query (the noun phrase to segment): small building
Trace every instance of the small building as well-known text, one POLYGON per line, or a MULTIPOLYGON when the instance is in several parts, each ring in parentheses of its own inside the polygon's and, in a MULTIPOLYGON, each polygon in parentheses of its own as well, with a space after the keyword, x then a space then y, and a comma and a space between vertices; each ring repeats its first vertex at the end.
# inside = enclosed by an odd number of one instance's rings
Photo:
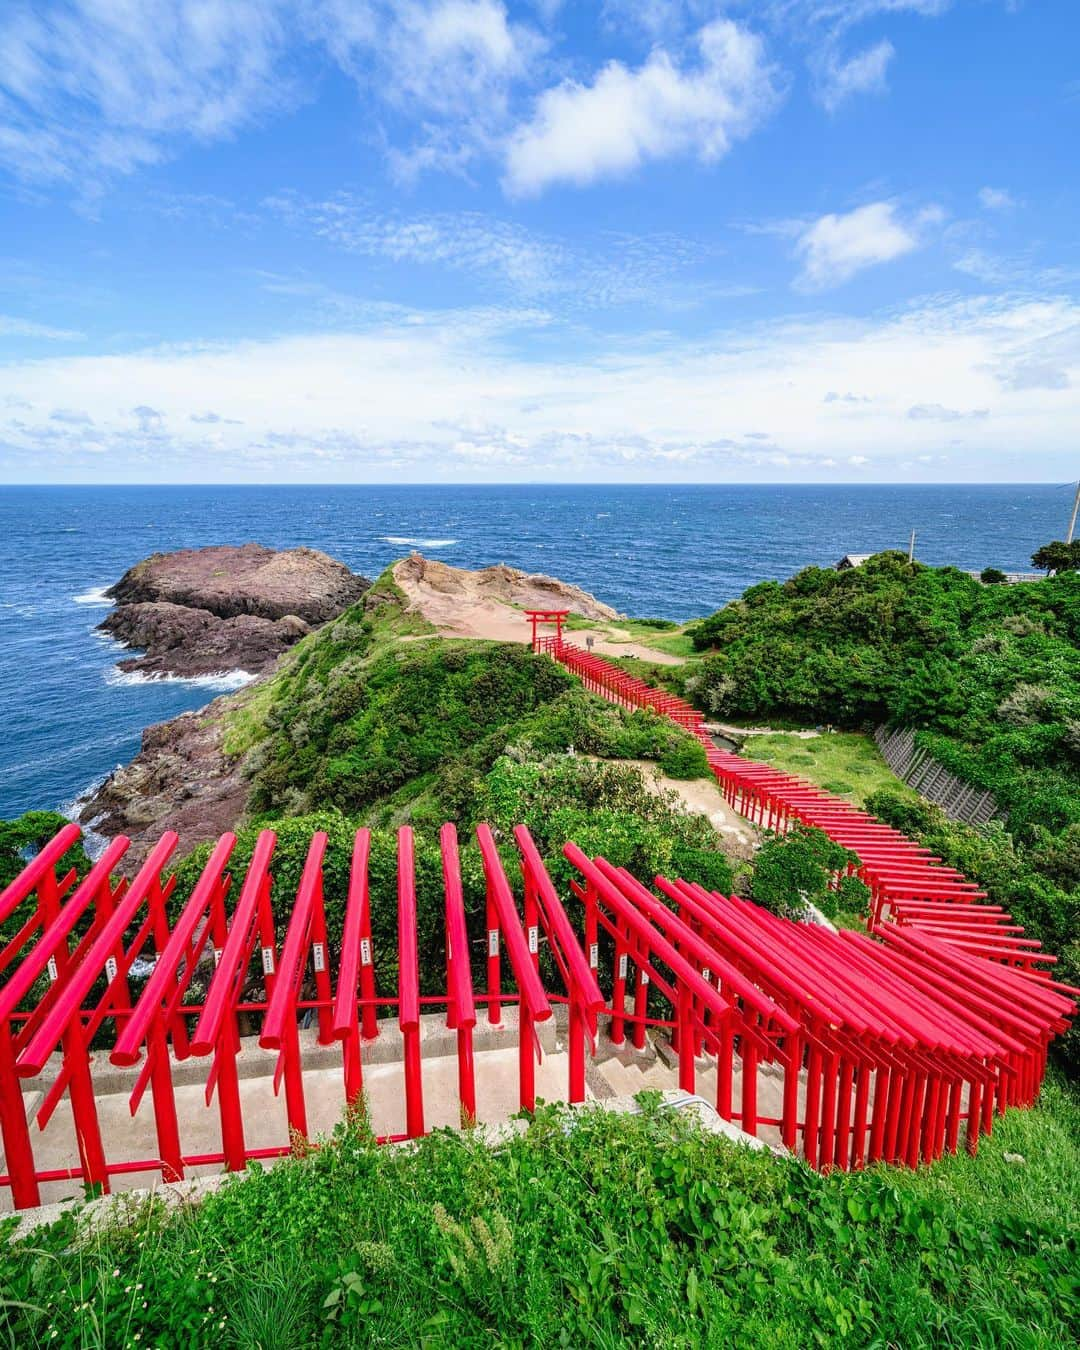
POLYGON ((873 554, 860 554, 850 553, 844 555, 835 565, 835 570, 840 571, 850 570, 858 567, 865 563, 873 554))

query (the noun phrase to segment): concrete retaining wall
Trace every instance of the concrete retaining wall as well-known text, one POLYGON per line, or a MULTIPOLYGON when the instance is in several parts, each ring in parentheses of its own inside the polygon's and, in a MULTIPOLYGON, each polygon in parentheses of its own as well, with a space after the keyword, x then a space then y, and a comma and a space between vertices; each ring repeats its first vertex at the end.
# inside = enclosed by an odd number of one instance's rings
POLYGON ((950 818, 971 824, 981 824, 1002 814, 993 795, 964 781, 943 766, 935 757, 915 744, 915 732, 910 729, 890 729, 882 725, 875 731, 875 740, 884 758, 896 775, 926 799, 940 806, 950 818))

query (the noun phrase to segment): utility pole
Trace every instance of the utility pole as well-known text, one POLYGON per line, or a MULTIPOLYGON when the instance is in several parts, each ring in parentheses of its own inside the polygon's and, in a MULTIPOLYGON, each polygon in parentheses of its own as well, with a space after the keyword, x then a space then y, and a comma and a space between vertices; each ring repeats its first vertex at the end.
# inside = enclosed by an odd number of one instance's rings
MULTIPOLYGON (((912 563, 914 559, 914 552, 916 533, 913 528, 910 535, 908 558, 909 563, 912 563)), ((1080 491, 1078 491, 1078 501, 1080 501, 1080 491)))
POLYGON ((1080 508, 1080 483, 1078 481, 1074 498, 1073 507, 1066 540, 1065 543, 1072 543, 1078 512, 1080 508))

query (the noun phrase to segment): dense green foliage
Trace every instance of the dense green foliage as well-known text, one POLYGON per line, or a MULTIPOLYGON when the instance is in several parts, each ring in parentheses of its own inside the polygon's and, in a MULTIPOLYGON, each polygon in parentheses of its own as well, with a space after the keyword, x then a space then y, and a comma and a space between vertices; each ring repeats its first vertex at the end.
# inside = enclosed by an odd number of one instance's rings
MULTIPOLYGON (((1058 835, 1041 834, 1040 841, 1029 847, 1019 846, 998 821, 978 828, 949 820, 938 807, 885 789, 870 796, 866 806, 885 821, 932 848, 934 854, 959 870, 986 890, 990 903, 1002 904, 1029 933, 1038 935, 1047 949, 1059 958, 1052 972, 1055 979, 1080 988, 1080 826, 1075 825, 1058 835)), ((1080 1073, 1080 1029, 1074 1027, 1054 1044, 1054 1053, 1062 1058, 1073 1073, 1080 1073)))
MULTIPOLYGON (((639 769, 562 754, 541 761, 501 757, 487 774, 478 776, 457 818, 464 894, 477 978, 483 971, 485 892, 482 865, 470 828, 483 819, 495 829, 511 880, 519 866, 510 831, 518 823, 527 824, 565 897, 570 869, 560 850, 568 838, 645 878, 660 872, 687 877, 715 889, 731 890, 732 869, 707 818, 686 813, 673 795, 650 792, 639 769)), ((290 912, 313 833, 321 829, 330 837, 324 862, 324 893, 331 946, 336 950, 342 929, 356 819, 331 810, 271 821, 277 840, 273 865, 275 910, 284 917, 290 912)), ((415 837, 420 973, 424 994, 446 989, 442 874, 437 829, 445 817, 438 811, 430 820, 418 819, 415 837)), ((397 988, 396 830, 377 826, 373 831, 369 872, 375 969, 380 992, 390 996, 397 988)), ((180 864, 173 908, 178 910, 192 890, 211 848, 204 844, 180 864)), ((241 875, 249 862, 260 826, 242 828, 230 865, 233 875, 241 875)), ((569 912, 577 920, 577 903, 569 899, 569 912)))
POLYGON ((644 880, 659 874, 696 880, 710 889, 729 893, 733 884, 732 866, 720 849, 716 833, 706 816, 686 813, 673 793, 648 790, 643 774, 632 766, 591 762, 563 755, 540 762, 501 758, 484 781, 474 807, 476 818, 488 820, 508 833, 516 822, 528 826, 564 896, 572 870, 562 857, 561 846, 570 839, 591 855, 601 854, 615 866, 625 867, 644 880))
MULTIPOLYGON (((29 811, 12 820, 0 820, 0 890, 6 887, 24 868, 28 859, 59 832, 68 822, 67 818, 54 811, 29 811)), ((65 860, 81 873, 89 864, 81 845, 75 845, 65 860)))
POLYGON ((799 919, 805 917, 805 905, 810 904, 830 918, 867 915, 871 892, 856 876, 842 875, 834 890, 831 879, 857 860, 856 856, 833 841, 820 829, 796 826, 784 834, 769 836, 755 856, 751 887, 752 899, 764 908, 783 917, 799 919))
POLYGON ((610 758, 653 758, 672 776, 693 777, 707 772, 702 747, 665 720, 644 712, 628 713, 585 693, 579 682, 558 666, 521 645, 433 639, 400 631, 409 620, 387 604, 373 616, 358 606, 300 645, 252 708, 242 704, 245 745, 253 744, 246 766, 252 780, 251 807, 255 814, 270 817, 334 808, 350 814, 399 819, 425 809, 428 816, 461 819, 470 812, 478 781, 511 745, 537 757, 569 749, 610 758))
POLYGON ((1018 586, 984 586, 963 572, 908 563, 902 555, 885 553, 846 573, 810 567, 784 583, 764 582, 694 628, 694 642, 711 652, 690 682, 690 692, 712 711, 750 718, 774 718, 855 726, 884 721, 922 729, 924 742, 956 773, 995 794, 1020 833, 1037 824, 1055 831, 1080 818, 1080 576, 1072 573, 1018 586))
POLYGON ((760 1347, 795 1350, 811 1345, 1063 1347, 1080 1336, 1077 1232, 1080 1118, 1075 1103, 1051 1086, 1043 1110, 1009 1113, 973 1160, 962 1154, 918 1173, 884 1169, 826 1176, 707 1135, 688 1118, 649 1105, 638 1117, 588 1110, 573 1117, 542 1107, 527 1132, 494 1150, 465 1134, 441 1132, 408 1149, 377 1148, 356 1122, 321 1149, 229 1183, 201 1203, 168 1216, 151 1207, 109 1228, 81 1232, 72 1216, 18 1244, 0 1244, 0 1327, 21 1350, 43 1347, 238 1347, 377 1346, 760 1347))

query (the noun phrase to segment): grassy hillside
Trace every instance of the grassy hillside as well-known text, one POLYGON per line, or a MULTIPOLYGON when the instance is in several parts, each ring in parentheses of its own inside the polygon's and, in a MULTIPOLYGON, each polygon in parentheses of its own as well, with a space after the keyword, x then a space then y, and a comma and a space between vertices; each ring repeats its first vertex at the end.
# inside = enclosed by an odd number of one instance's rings
POLYGON ((1060 829, 1080 821, 1080 577, 1073 573, 1019 586, 985 586, 958 570, 909 564, 903 555, 887 552, 848 572, 809 568, 784 583, 764 582, 691 629, 695 645, 710 654, 691 680, 695 697, 710 711, 735 717, 858 726, 885 721, 921 729, 921 740, 962 777, 994 792, 1017 830, 1060 829))
POLYGON ((871 737, 858 732, 838 732, 803 738, 787 731, 748 737, 743 751, 747 757, 768 763, 784 771, 802 776, 862 806, 870 795, 882 789, 890 789, 915 799, 917 795, 898 780, 884 760, 871 737))
POLYGON ((435 638, 421 621, 405 613, 393 583, 385 576, 376 589, 383 602, 373 613, 367 600, 298 645, 275 677, 235 711, 226 742, 233 753, 245 752, 252 785, 250 808, 255 817, 274 818, 330 808, 376 820, 469 818, 481 778, 508 748, 534 759, 571 749, 608 758, 657 759, 669 773, 689 778, 706 772, 705 760, 696 743, 664 720, 645 713, 629 714, 585 693, 577 680, 545 657, 538 657, 523 645, 435 638))
POLYGON ((884 1168, 825 1176, 704 1134, 687 1117, 649 1109, 633 1118, 588 1110, 572 1120, 543 1107, 525 1134, 493 1150, 463 1135, 441 1132, 408 1149, 377 1149, 358 1122, 327 1147, 226 1185, 203 1203, 167 1217, 151 1209, 124 1225, 80 1237, 71 1217, 22 1244, 0 1243, 0 1328, 16 1346, 338 1347, 385 1346, 756 1347, 795 1350, 811 1345, 1064 1347, 1080 1337, 1080 1300, 1076 1286, 1080 1119, 1075 1101, 1051 1083, 1042 1111, 1010 1113, 981 1144, 977 1160, 960 1153, 918 1173, 884 1168))
MULTIPOLYGON (((899 554, 882 554, 850 572, 809 568, 786 582, 757 585, 691 630, 706 659, 684 683, 688 692, 710 711, 735 717, 857 726, 884 721, 917 728, 918 740, 962 778, 992 791, 1007 814, 1007 823, 975 828, 954 824, 898 784, 858 775, 858 756, 845 767, 838 761, 850 739, 836 736, 801 743, 754 737, 746 750, 859 799, 979 883, 1060 960, 1055 975, 1080 986, 1080 575, 1073 573, 1019 586, 983 585, 956 569, 911 565, 899 554)), ((1080 1033, 1072 1032, 1057 1048, 1074 1072, 1080 1068, 1080 1033)))

